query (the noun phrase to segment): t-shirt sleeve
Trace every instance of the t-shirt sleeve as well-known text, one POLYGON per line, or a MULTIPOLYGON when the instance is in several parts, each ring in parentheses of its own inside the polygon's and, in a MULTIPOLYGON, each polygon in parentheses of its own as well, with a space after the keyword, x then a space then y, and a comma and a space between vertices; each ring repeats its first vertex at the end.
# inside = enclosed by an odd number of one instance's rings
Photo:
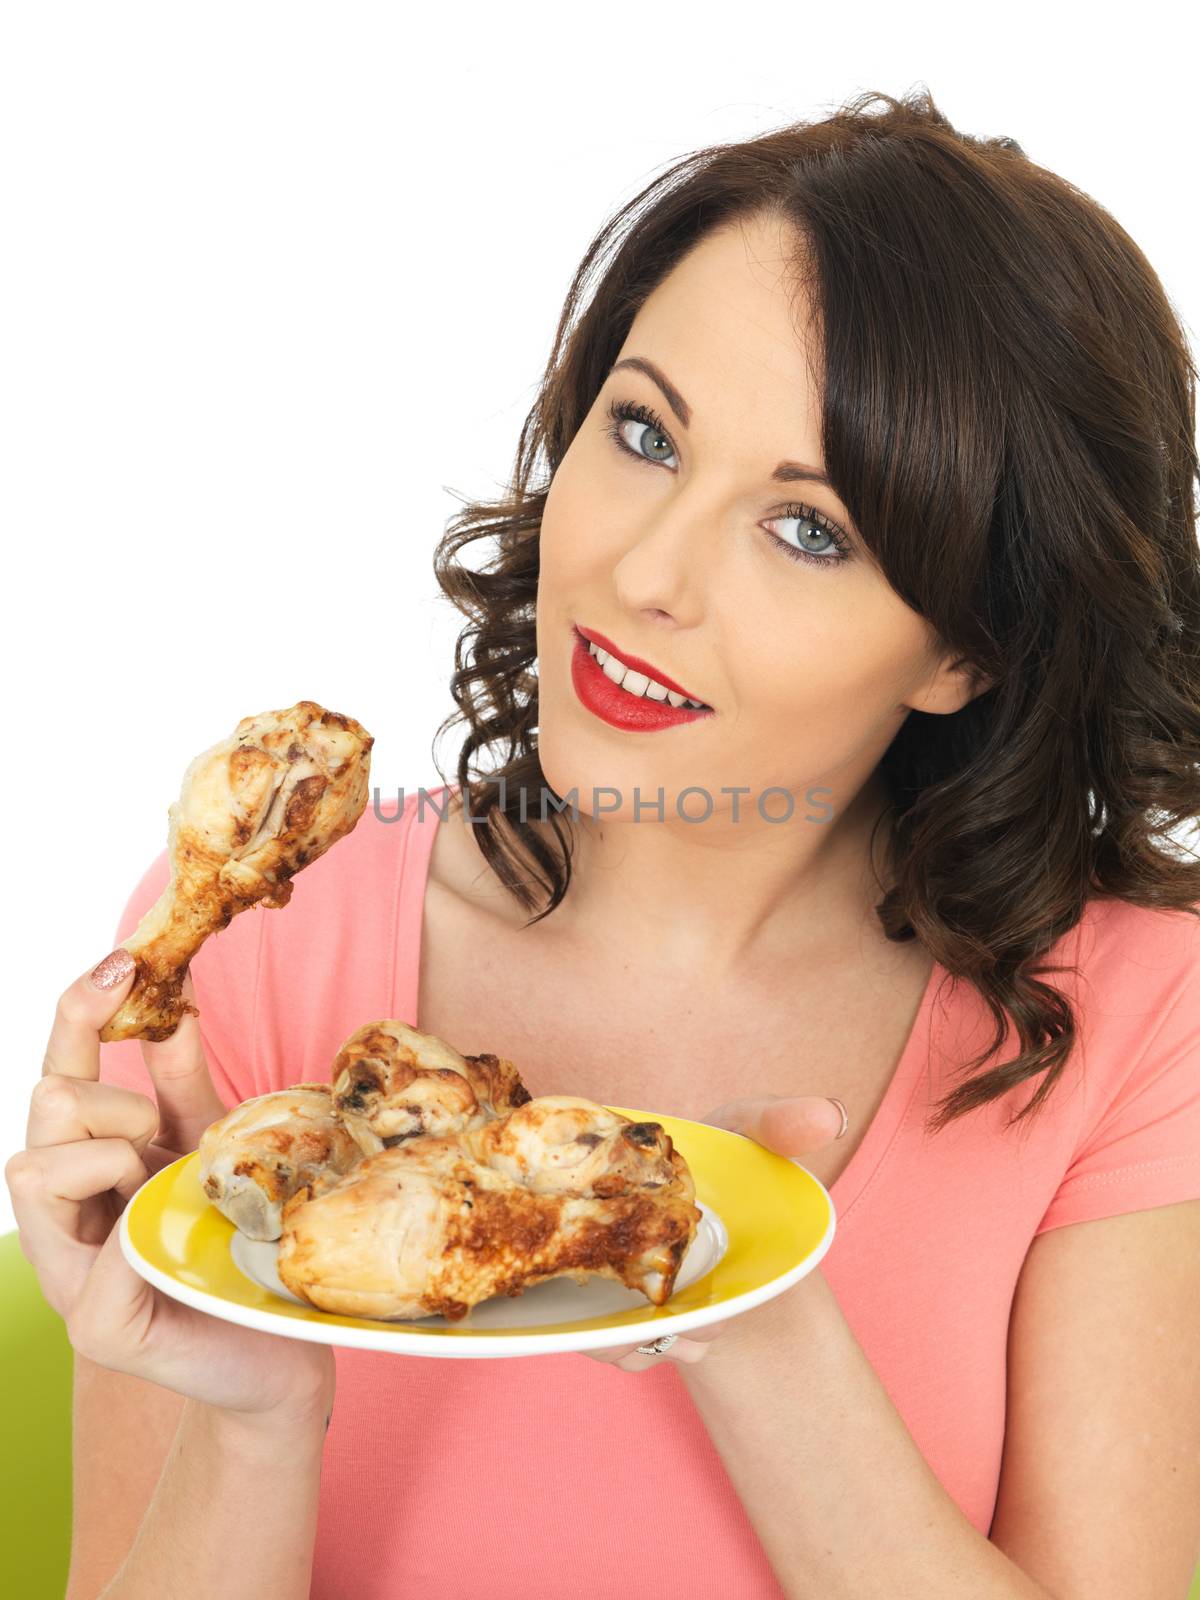
MULTIPOLYGON (((236 915, 227 928, 208 937, 189 965, 196 996, 201 1038, 217 1094, 228 1109, 257 1092, 252 1085, 252 1053, 259 925, 255 920, 257 907, 236 915)), ((156 1098, 153 1082, 144 1059, 141 1040, 133 1039, 101 1042, 99 1079, 156 1098)), ((143 915, 154 905, 170 880, 169 854, 165 849, 151 864, 133 890, 117 924, 113 945, 119 945, 135 931, 143 915)))
POLYGON ((1117 1087, 1088 1112, 1078 1148, 1036 1232, 1040 1233, 1061 1225, 1200 1198, 1200 938, 1193 925, 1183 931, 1181 943, 1185 952, 1174 992, 1157 1013, 1147 1018, 1144 1049, 1130 1051, 1131 1062, 1113 1073, 1117 1087))

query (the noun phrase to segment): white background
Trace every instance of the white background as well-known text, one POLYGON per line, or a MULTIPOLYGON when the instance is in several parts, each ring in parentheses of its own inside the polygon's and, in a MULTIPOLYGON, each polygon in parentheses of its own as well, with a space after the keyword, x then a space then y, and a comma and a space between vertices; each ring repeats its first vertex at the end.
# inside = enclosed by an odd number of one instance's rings
MULTIPOLYGON (((1192 100, 1196 44, 1158 3, 1120 12, 1014 4, 983 14, 963 6, 541 5, 63 4, 8 6, 0 23, 0 526, 5 534, 4 1071, 0 1079, 0 1162, 23 1143, 28 1104, 59 991, 107 952, 129 891, 166 842, 166 812, 187 762, 248 714, 310 698, 359 718, 375 736, 372 779, 385 796, 438 782, 430 741, 445 712, 459 619, 434 584, 431 552, 460 497, 491 496, 505 483, 571 275, 597 227, 668 162, 694 148, 829 111, 855 90, 926 87, 964 132, 1007 135, 1104 204, 1141 244, 1191 331, 1200 299, 1192 223, 1196 152, 1192 100)), ((14 1226, 7 1186, 0 1184, 0 1232, 14 1226)), ((438 752, 452 778, 455 735, 438 752)))

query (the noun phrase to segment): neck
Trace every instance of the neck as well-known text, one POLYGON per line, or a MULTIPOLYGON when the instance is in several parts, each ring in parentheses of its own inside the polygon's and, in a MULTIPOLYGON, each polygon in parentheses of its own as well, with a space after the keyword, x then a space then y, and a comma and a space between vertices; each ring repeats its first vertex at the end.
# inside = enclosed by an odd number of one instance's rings
MULTIPOLYGON (((801 962, 831 963, 862 953, 863 939, 882 939, 873 908, 883 892, 871 863, 883 871, 890 834, 890 815, 883 785, 873 774, 848 808, 825 821, 807 822, 801 796, 788 822, 768 823, 744 803, 736 823, 728 812, 691 825, 672 817, 660 823, 650 815, 637 822, 583 814, 562 823, 574 838, 570 887, 551 917, 560 934, 594 950, 597 929, 605 930, 613 962, 698 983, 716 983, 801 962)), ((550 823, 535 819, 530 824, 556 849, 550 823)))

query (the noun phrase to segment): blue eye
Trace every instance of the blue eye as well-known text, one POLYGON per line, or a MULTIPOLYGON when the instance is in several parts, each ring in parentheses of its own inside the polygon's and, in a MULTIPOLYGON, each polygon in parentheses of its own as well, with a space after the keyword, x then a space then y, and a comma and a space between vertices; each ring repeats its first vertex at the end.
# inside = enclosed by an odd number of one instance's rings
MULTIPOLYGON (((637 461, 649 465, 660 464, 675 454, 660 416, 647 405, 614 399, 607 408, 608 423, 605 430, 620 450, 637 461), (642 425, 643 430, 638 443, 650 441, 652 446, 665 449, 667 455, 649 455, 628 443, 623 430, 630 423, 642 425)), ((794 503, 786 506, 769 522, 796 521, 809 524, 818 538, 827 541, 817 550, 808 549, 779 536, 767 524, 765 530, 772 542, 789 560, 805 562, 814 567, 834 567, 852 558, 853 548, 845 532, 835 523, 811 506, 794 503)), ((812 533, 801 536, 811 539, 812 533)))
MULTIPOLYGON (((796 521, 808 524, 816 530, 816 538, 827 541, 816 551, 803 546, 794 545, 777 535, 768 527, 768 534, 791 559, 815 561, 818 565, 832 565, 850 559, 852 553, 849 542, 836 526, 811 507, 797 504, 785 507, 778 517, 772 518, 771 522, 796 521)), ((812 535, 802 534, 806 538, 812 535)))
MULTIPOLYGON (((653 433, 657 440, 669 446, 670 442, 659 417, 646 405, 614 400, 607 409, 612 424, 607 430, 619 447, 639 459, 652 462, 662 460, 661 456, 648 456, 626 443, 622 431, 623 426, 629 422, 637 423, 653 433)), ((645 440, 646 434, 640 436, 645 440)))

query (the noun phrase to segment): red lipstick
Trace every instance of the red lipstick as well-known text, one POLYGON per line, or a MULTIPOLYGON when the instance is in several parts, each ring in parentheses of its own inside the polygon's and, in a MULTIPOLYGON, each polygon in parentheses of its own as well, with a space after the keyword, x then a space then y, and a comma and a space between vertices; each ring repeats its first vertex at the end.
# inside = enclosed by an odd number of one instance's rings
POLYGON ((627 731, 652 731, 694 721, 714 714, 711 708, 674 707, 670 703, 632 694, 613 682, 587 648, 589 640, 636 671, 640 672, 687 698, 700 699, 653 665, 637 657, 618 651, 606 637, 592 629, 585 629, 576 624, 571 627, 574 642, 571 665, 572 682, 577 695, 586 708, 611 725, 627 731))

